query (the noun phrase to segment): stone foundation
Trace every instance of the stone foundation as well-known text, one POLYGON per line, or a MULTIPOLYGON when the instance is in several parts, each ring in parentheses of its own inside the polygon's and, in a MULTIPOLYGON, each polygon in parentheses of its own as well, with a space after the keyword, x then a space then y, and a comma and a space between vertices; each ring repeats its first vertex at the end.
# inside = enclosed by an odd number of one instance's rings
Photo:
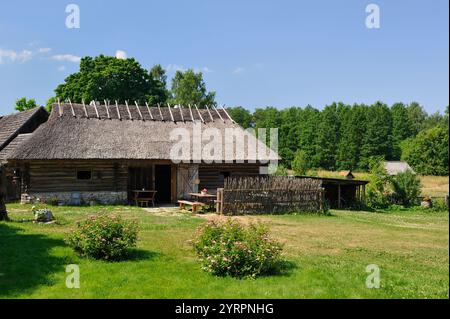
POLYGON ((90 192, 55 192, 35 193, 23 194, 22 199, 23 203, 29 202, 34 203, 40 202, 55 205, 57 204, 62 205, 72 205, 107 204, 125 204, 127 201, 127 192, 125 191, 120 192, 98 191, 94 191, 90 192), (27 201, 23 201, 26 197, 27 201))

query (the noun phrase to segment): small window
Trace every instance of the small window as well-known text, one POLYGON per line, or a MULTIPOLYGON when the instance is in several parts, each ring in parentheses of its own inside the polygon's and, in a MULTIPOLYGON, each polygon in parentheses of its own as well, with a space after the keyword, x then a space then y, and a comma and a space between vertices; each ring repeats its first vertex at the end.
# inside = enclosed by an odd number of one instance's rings
POLYGON ((92 173, 93 172, 84 170, 80 170, 78 171, 77 172, 77 179, 80 180, 90 180, 92 177, 92 173))

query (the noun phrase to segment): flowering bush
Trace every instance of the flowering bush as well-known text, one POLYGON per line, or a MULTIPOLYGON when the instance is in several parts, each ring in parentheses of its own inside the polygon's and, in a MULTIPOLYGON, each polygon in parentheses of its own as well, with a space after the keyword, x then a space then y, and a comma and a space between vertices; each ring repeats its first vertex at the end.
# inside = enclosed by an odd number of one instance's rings
POLYGON ((117 260, 123 258, 127 253, 128 249, 136 245, 137 237, 137 225, 135 222, 125 221, 118 216, 110 215, 99 215, 92 216, 83 221, 77 223, 77 229, 68 236, 67 243, 76 251, 82 255, 98 259, 113 260, 117 260))
POLYGON ((218 276, 247 277, 256 277, 260 275, 276 272, 281 264, 281 257, 282 245, 269 237, 267 227, 262 224, 251 224, 247 227, 229 219, 225 222, 210 221, 199 229, 198 234, 194 240, 193 245, 196 252, 202 263, 204 270, 218 276))

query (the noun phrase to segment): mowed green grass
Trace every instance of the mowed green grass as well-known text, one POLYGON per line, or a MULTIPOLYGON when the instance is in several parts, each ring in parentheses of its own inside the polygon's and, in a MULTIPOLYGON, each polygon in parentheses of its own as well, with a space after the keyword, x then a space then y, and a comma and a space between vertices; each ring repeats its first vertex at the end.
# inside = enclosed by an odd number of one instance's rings
MULTIPOLYGON (((202 271, 189 242, 198 226, 207 220, 203 217, 194 217, 187 214, 153 214, 138 208, 119 206, 102 207, 51 207, 59 222, 55 225, 40 225, 29 223, 0 223, 0 298, 449 298, 449 221, 447 213, 426 213, 418 211, 409 211, 377 213, 340 211, 332 211, 332 216, 296 215, 249 217, 238 217, 245 222, 259 220, 269 223, 273 235, 285 244, 284 255, 291 266, 279 275, 263 277, 255 280, 248 279, 218 278, 202 271), (138 221, 140 225, 138 246, 129 260, 120 262, 104 262, 79 257, 64 242, 65 235, 73 229, 76 221, 100 211, 112 212, 138 221), (366 275, 365 269, 368 264, 376 264, 380 268, 381 286, 378 290, 365 288, 366 275), (77 264, 80 268, 81 289, 65 288, 67 264, 77 264)), ((16 220, 32 218, 29 205, 8 205, 11 217, 16 220)))

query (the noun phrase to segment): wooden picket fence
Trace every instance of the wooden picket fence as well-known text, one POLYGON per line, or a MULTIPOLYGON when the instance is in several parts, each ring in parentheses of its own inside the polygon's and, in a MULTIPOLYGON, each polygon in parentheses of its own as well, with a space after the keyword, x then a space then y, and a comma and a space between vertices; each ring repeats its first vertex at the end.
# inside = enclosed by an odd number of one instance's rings
POLYGON ((299 212, 315 212, 319 213, 324 212, 324 191, 320 180, 307 178, 301 179, 285 177, 229 177, 224 180, 224 189, 218 189, 217 204, 217 212, 220 214, 230 215, 253 214, 281 214, 299 212))

